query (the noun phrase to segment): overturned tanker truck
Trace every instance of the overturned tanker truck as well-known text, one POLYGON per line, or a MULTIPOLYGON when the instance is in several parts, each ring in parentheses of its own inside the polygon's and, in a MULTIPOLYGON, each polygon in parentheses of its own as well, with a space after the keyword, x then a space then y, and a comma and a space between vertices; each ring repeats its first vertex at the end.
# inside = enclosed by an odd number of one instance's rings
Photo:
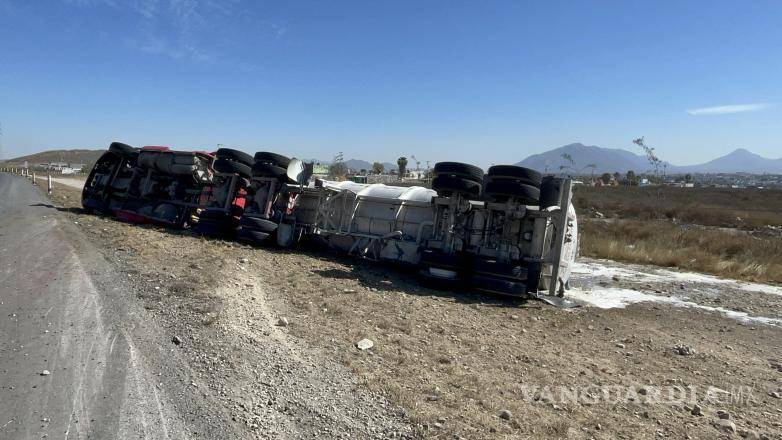
MULTIPOLYGON (((571 199, 571 179, 540 175, 537 171, 517 166, 501 165, 491 167, 486 174, 476 166, 454 162, 440 162, 435 165, 430 189, 416 186, 410 187, 310 179, 312 169, 300 161, 271 153, 258 153, 255 158, 264 162, 264 172, 255 174, 248 189, 245 209, 240 222, 239 238, 263 243, 273 240, 280 246, 290 246, 302 240, 312 240, 345 253, 367 259, 416 266, 423 282, 454 287, 470 285, 479 290, 512 296, 537 298, 560 304, 578 248, 578 225, 571 199)), ((254 170, 261 168, 257 161, 254 170)))
POLYGON ((202 234, 235 238, 259 244, 274 244, 286 247, 308 240, 353 256, 416 267, 423 283, 454 288, 470 285, 477 290, 519 297, 536 298, 560 305, 578 248, 578 225, 571 199, 571 180, 545 175, 523 167, 504 165, 490 167, 487 173, 472 165, 454 162, 438 162, 432 171, 431 189, 418 186, 397 186, 312 179, 312 165, 271 152, 258 152, 254 157, 237 150, 219 149, 214 153, 173 151, 165 147, 136 148, 114 142, 95 165, 85 184, 81 201, 86 209, 106 212, 133 222, 153 222, 175 227, 189 227, 202 234))

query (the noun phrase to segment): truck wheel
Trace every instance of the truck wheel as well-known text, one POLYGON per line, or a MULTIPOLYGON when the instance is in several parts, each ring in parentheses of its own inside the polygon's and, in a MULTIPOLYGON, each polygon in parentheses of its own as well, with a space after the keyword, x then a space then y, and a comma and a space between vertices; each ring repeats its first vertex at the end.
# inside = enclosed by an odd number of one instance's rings
POLYGON ((228 212, 220 209, 204 209, 198 216, 200 221, 206 220, 210 220, 220 222, 227 222, 230 215, 228 212))
POLYGON ((255 154, 254 159, 255 162, 268 163, 275 165, 282 168, 287 168, 291 160, 288 157, 278 154, 270 152, 259 152, 255 154))
POLYGON ((216 153, 216 157, 219 159, 228 159, 245 165, 250 168, 254 162, 253 158, 248 154, 241 151, 227 148, 219 148, 216 153))
POLYGON ((432 180, 432 187, 439 195, 446 196, 456 193, 464 194, 473 198, 478 198, 480 194, 482 186, 480 183, 460 177, 448 175, 439 175, 432 180))
POLYGON ((540 196, 540 189, 530 185, 525 184, 512 180, 502 179, 496 180, 492 179, 488 179, 484 191, 484 195, 495 201, 502 202, 512 198, 524 204, 534 205, 538 205, 540 196))
POLYGON ((135 148, 123 143, 117 142, 112 142, 107 150, 109 151, 122 156, 130 156, 138 150, 135 148))
POLYGON ((268 177, 280 179, 287 177, 287 169, 270 163, 262 162, 256 162, 252 168, 252 175, 256 177, 268 177))
POLYGON ((228 159, 224 158, 219 158, 214 163, 214 168, 217 172, 222 173, 233 174, 237 174, 248 179, 251 178, 252 172, 251 167, 243 163, 228 159))
POLYGON ((227 223, 216 220, 202 219, 195 226, 195 231, 200 234, 215 237, 225 237, 233 233, 233 228, 227 223))
POLYGON ((542 179, 541 173, 532 169, 518 166, 508 165, 497 165, 489 168, 487 174, 490 179, 497 180, 502 179, 515 180, 520 183, 540 188, 542 179))
POLYGON ((559 181, 555 178, 551 176, 544 177, 541 185, 540 198, 540 209, 542 210, 552 206, 559 206, 560 202, 560 188, 559 181))
POLYGON ((242 228, 237 234, 237 239, 250 242, 257 243, 262 243, 268 240, 271 234, 263 232, 247 229, 242 228))
POLYGON ((454 162, 439 162, 435 164, 433 172, 435 176, 453 176, 460 177, 464 179, 479 183, 481 183, 483 179, 483 170, 476 166, 469 164, 454 162))
POLYGON ((239 222, 243 229, 247 228, 267 233, 272 233, 277 230, 278 224, 270 220, 265 219, 256 217, 242 216, 239 222))

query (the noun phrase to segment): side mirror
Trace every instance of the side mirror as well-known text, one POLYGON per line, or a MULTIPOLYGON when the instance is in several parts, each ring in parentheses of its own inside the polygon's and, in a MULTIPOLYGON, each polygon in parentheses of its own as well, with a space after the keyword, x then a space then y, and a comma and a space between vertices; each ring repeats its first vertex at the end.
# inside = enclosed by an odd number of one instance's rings
POLYGON ((305 185, 308 181, 312 174, 312 164, 306 164, 302 161, 294 158, 290 160, 286 173, 291 182, 295 182, 300 185, 305 185))

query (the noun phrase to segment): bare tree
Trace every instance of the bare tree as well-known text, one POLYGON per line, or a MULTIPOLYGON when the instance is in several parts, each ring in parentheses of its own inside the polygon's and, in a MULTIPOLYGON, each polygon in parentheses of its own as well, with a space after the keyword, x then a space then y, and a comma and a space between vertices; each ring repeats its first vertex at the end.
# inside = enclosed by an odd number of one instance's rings
POLYGON ((644 138, 643 136, 639 138, 632 141, 641 148, 642 148, 646 155, 647 160, 653 168, 655 177, 659 177, 659 169, 662 164, 662 162, 656 155, 654 151, 655 149, 645 144, 644 138))
POLYGON ((575 162, 571 155, 568 153, 563 153, 561 156, 563 160, 563 161, 559 168, 561 175, 564 175, 565 170, 569 170, 575 167, 575 162))

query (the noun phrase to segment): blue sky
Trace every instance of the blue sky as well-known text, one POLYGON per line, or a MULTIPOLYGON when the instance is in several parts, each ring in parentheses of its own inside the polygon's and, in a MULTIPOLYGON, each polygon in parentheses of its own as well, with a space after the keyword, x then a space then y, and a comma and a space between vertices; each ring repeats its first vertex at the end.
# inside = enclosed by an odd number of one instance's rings
POLYGON ((249 151, 268 149, 299 157, 328 159, 341 150, 347 158, 390 161, 413 153, 420 161, 456 160, 484 164, 517 162, 528 155, 573 142, 637 150, 630 141, 643 135, 663 159, 677 164, 698 163, 741 147, 768 157, 782 157, 782 1, 660 1, 528 2, 416 1, 275 2, 216 0, 0 0, 0 116, 3 156, 8 157, 53 148, 102 148, 115 139, 135 145, 169 145, 179 148, 209 148, 219 143, 249 151))

